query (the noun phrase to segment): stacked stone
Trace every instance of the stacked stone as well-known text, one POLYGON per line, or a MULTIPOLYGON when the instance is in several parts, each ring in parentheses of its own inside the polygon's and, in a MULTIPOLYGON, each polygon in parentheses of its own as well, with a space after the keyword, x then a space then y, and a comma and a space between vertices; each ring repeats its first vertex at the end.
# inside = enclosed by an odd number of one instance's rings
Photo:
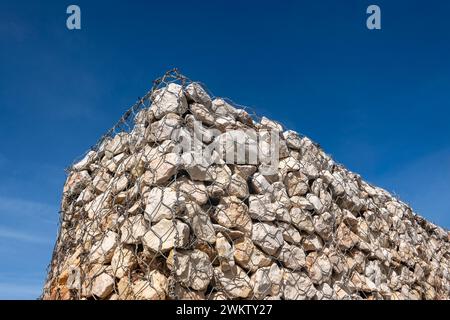
POLYGON ((99 145, 71 168, 63 190, 61 226, 43 295, 44 299, 378 299, 448 299, 450 290, 449 260, 450 252, 449 233, 416 215, 411 208, 380 188, 372 186, 334 161, 309 139, 289 130, 285 132, 281 125, 264 117, 257 122, 246 112, 219 98, 213 99, 199 83, 171 83, 151 92, 151 106, 138 111, 131 132, 123 131, 102 140, 99 145), (194 158, 193 152, 180 153, 173 134, 192 140, 198 139, 193 127, 194 120, 203 123, 201 144, 205 146, 216 141, 228 141, 230 130, 254 129, 258 134, 257 145, 259 151, 266 152, 271 142, 267 131, 275 131, 279 137, 278 171, 270 174, 263 170, 267 163, 246 164, 226 163, 224 154, 214 153, 214 160, 194 158), (210 134, 211 129, 219 130, 219 135, 210 134))

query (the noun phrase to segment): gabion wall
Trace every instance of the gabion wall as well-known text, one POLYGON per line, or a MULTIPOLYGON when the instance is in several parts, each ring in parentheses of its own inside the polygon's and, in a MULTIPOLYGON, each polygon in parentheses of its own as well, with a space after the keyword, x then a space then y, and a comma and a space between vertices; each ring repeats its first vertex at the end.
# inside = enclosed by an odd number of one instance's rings
POLYGON ((82 159, 69 168, 61 205, 60 229, 42 298, 47 299, 437 299, 448 299, 450 288, 449 262, 450 256, 449 233, 416 215, 411 208, 384 190, 371 185, 335 162, 310 140, 264 117, 259 118, 225 99, 215 98, 200 85, 172 70, 163 76, 82 159))

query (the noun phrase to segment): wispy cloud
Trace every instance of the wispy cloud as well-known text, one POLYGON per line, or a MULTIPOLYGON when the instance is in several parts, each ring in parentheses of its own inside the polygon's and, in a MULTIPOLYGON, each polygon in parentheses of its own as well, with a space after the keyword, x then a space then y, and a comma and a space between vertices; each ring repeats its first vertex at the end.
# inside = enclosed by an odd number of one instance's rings
POLYGON ((7 228, 0 226, 0 238, 4 238, 12 240, 20 241, 29 242, 37 244, 49 244, 53 241, 49 239, 38 235, 31 234, 27 232, 24 231, 7 228))
POLYGON ((39 219, 40 222, 55 223, 58 212, 57 206, 39 202, 18 198, 12 198, 4 197, 0 196, 0 217, 12 217, 16 218, 19 217, 30 216, 34 219, 39 219))
POLYGON ((0 282, 0 300, 13 300, 17 299, 24 300, 33 300, 37 299, 40 295, 42 291, 42 286, 38 284, 22 284, 10 283, 0 282))

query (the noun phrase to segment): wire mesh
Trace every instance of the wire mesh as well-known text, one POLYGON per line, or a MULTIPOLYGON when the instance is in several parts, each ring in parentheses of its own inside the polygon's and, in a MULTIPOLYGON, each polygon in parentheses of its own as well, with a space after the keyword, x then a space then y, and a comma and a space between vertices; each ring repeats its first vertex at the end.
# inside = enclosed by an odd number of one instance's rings
POLYGON ((228 99, 216 98, 200 83, 191 81, 174 69, 159 79, 86 154, 68 169, 61 203, 60 226, 42 299, 357 299, 443 299, 449 297, 450 285, 449 266, 449 233, 416 215, 411 208, 382 189, 373 186, 335 162, 308 138, 283 128, 279 123, 257 115, 228 99))

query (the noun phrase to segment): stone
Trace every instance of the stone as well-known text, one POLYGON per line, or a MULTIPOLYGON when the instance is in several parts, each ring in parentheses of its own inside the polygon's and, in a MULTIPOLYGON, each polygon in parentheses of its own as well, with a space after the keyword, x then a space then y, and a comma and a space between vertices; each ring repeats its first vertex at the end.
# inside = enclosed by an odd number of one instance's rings
POLYGON ((109 275, 105 273, 102 273, 94 279, 92 287, 92 294, 101 299, 103 299, 107 297, 113 292, 114 286, 114 278, 109 275))
POLYGON ((125 176, 120 176, 119 178, 115 178, 112 182, 112 190, 113 194, 117 194, 124 190, 125 190, 128 185, 129 181, 127 177, 125 176))
POLYGON ((208 109, 208 108, 201 104, 197 103, 192 103, 189 108, 196 120, 200 121, 204 124, 209 126, 213 125, 215 121, 215 117, 214 116, 208 109))
POLYGON ((291 244, 300 244, 302 237, 299 231, 292 225, 288 223, 284 222, 278 222, 277 225, 282 231, 283 233, 283 237, 285 241, 291 244))
POLYGON ((278 260, 281 261, 286 268, 294 270, 299 270, 305 266, 305 261, 306 255, 302 249, 294 245, 290 245, 289 243, 285 242, 278 256, 278 260))
POLYGON ((104 149, 105 153, 105 158, 110 159, 114 156, 121 153, 126 151, 128 148, 129 138, 129 134, 124 132, 120 132, 112 139, 108 141, 104 149))
POLYGON ((317 292, 311 280, 304 274, 300 272, 293 272, 285 270, 283 275, 282 288, 282 295, 284 299, 289 300, 310 300, 314 298, 317 292))
POLYGON ((252 219, 260 221, 274 221, 276 217, 276 212, 271 202, 270 196, 266 194, 262 195, 249 195, 249 213, 252 219))
POLYGON ((217 98, 212 101, 211 109, 216 115, 227 116, 231 116, 234 118, 237 112, 237 110, 230 104, 223 99, 221 98, 217 98))
POLYGON ((77 171, 81 171, 88 170, 90 165, 92 164, 96 156, 97 155, 95 151, 91 150, 78 162, 73 165, 72 168, 73 170, 77 171))
POLYGON ((220 233, 218 233, 215 247, 220 264, 223 271, 227 271, 231 270, 234 266, 235 265, 234 256, 234 251, 232 247, 226 238, 220 233))
POLYGON ((136 300, 164 300, 166 296, 168 288, 168 280, 163 274, 156 270, 152 270, 148 275, 146 275, 144 279, 140 279, 134 282, 132 288, 136 300))
POLYGON ((357 235, 352 232, 344 223, 341 223, 338 228, 336 232, 336 237, 338 246, 343 250, 348 250, 354 247, 359 243, 359 239, 357 235))
POLYGON ((323 246, 323 242, 321 238, 317 235, 315 234, 311 234, 303 238, 302 246, 305 251, 317 251, 321 250, 323 246))
POLYGON ((299 135, 294 131, 290 130, 283 132, 283 136, 286 142, 288 147, 295 150, 300 150, 301 148, 301 139, 299 135))
POLYGON ((248 213, 248 208, 239 198, 232 196, 228 197, 223 197, 213 213, 213 217, 217 222, 219 224, 227 228, 237 229, 243 232, 247 235, 251 233, 252 227, 252 222, 250 217, 248 213))
POLYGON ((231 297, 236 298, 247 298, 250 294, 252 290, 250 282, 250 279, 247 275, 239 266, 235 265, 231 270, 225 271, 218 267, 214 269, 214 274, 220 288, 222 288, 223 292, 231 297))
POLYGON ((308 199, 304 197, 298 196, 291 196, 290 199, 293 207, 296 207, 301 209, 310 211, 314 210, 314 207, 308 199))
POLYGON ((207 254, 202 251, 196 249, 192 251, 178 251, 177 250, 175 260, 173 251, 171 252, 171 256, 168 260, 169 269, 174 269, 176 274, 177 280, 181 281, 184 285, 198 291, 206 290, 213 276, 213 269, 212 264, 207 254), (174 265, 174 260, 177 263, 174 265))
POLYGON ((65 183, 63 191, 64 194, 69 196, 76 195, 80 194, 82 190, 86 187, 91 183, 91 177, 88 171, 86 170, 82 170, 84 171, 75 172, 71 173, 68 177, 65 183))
POLYGON ((244 237, 239 239, 234 242, 234 258, 237 263, 244 269, 249 270, 253 272, 257 270, 262 267, 268 267, 271 263, 271 259, 267 256, 253 244, 252 240, 246 237, 244 237))
POLYGON ((119 237, 117 233, 111 231, 107 231, 101 239, 92 246, 89 257, 90 262, 94 263, 109 263, 111 260, 118 242, 119 237))
POLYGON ((145 247, 149 249, 154 252, 164 252, 169 250, 175 246, 180 247, 186 246, 189 240, 189 227, 188 225, 177 220, 171 221, 173 220, 163 219, 151 227, 147 233, 142 237, 142 241, 145 247))
POLYGON ((290 211, 290 221, 298 230, 303 231, 304 231, 311 234, 315 231, 314 224, 311 216, 308 212, 301 209, 297 207, 293 207, 290 211))
POLYGON ((195 202, 189 203, 189 201, 186 205, 186 212, 194 233, 197 238, 213 245, 216 241, 216 236, 214 228, 210 218, 209 214, 205 213, 201 207, 195 202))
POLYGON ((288 172, 285 177, 284 179, 284 183, 286 187, 288 195, 291 197, 296 196, 302 196, 306 194, 308 192, 309 188, 308 183, 308 179, 305 175, 298 171, 296 172, 288 172))
POLYGON ((328 212, 324 212, 324 213, 318 216, 314 216, 314 228, 316 233, 321 236, 321 238, 325 240, 329 240, 331 237, 333 233, 334 227, 334 219, 332 215, 328 212))
POLYGON ((336 299, 335 296, 335 294, 333 288, 327 283, 323 283, 317 287, 317 291, 316 296, 317 300, 329 300, 336 299))
POLYGON ((114 254, 111 261, 112 272, 115 277, 120 279, 127 275, 137 264, 136 254, 133 248, 130 246, 124 245, 126 246, 120 246, 116 247, 114 254))
POLYGON ((275 130, 282 133, 283 129, 282 125, 263 116, 261 119, 261 124, 263 127, 275 130))
POLYGON ((175 217, 179 213, 183 211, 185 207, 185 200, 184 196, 172 188, 154 187, 149 193, 146 200, 146 204, 145 208, 144 215, 147 220, 152 223, 156 223, 163 219, 171 219, 175 217))
POLYGON ((282 176, 286 176, 289 172, 296 172, 300 170, 300 162, 296 159, 292 157, 289 156, 289 157, 282 159, 279 161, 278 170, 282 176))
POLYGON ((283 275, 283 270, 278 267, 274 262, 270 267, 264 267, 259 269, 251 276, 250 280, 251 286, 253 289, 253 298, 260 300, 268 296, 277 296, 280 292, 283 275))
POLYGON ((319 254, 316 252, 310 252, 306 258, 306 265, 308 272, 309 277, 312 281, 312 282, 317 284, 321 284, 328 281, 331 276, 332 272, 332 266, 330 261, 325 254, 319 254))
POLYGON ((183 177, 177 180, 175 186, 174 184, 174 189, 177 190, 177 188, 182 192, 185 198, 195 201, 197 204, 202 205, 208 203, 208 194, 207 189, 204 183, 199 181, 192 181, 186 178, 187 177, 183 177))
POLYGON ((235 196, 239 198, 244 199, 248 197, 249 195, 249 191, 247 183, 247 181, 239 175, 238 174, 234 174, 231 176, 231 180, 227 190, 228 195, 231 196, 235 196))
POLYGON ((120 228, 120 232, 121 236, 120 241, 121 243, 130 244, 137 244, 141 242, 141 239, 148 230, 148 228, 144 218, 142 215, 135 215, 137 216, 132 216, 125 220, 120 228))
POLYGON ((167 140, 171 140, 172 138, 176 137, 182 124, 182 118, 178 115, 173 113, 169 113, 160 120, 153 123, 147 128, 145 134, 148 140, 158 142, 162 142, 167 140))
POLYGON ((152 160, 149 165, 149 168, 153 174, 153 183, 157 184, 161 184, 167 182, 178 170, 181 165, 181 159, 179 155, 174 153, 168 153, 159 158, 152 160))
POLYGON ((153 95, 152 100, 151 110, 152 110, 156 119, 160 119, 164 116, 170 113, 175 113, 180 115, 184 114, 187 110, 188 106, 186 98, 184 94, 182 86, 178 84, 174 83, 170 83, 169 85, 156 91, 153 95))
POLYGON ((274 225, 267 223, 259 222, 253 224, 252 233, 252 239, 261 249, 263 251, 270 255, 275 256, 283 245, 284 243, 283 234, 281 230, 274 225))
POLYGON ((246 180, 255 173, 257 169, 256 166, 252 165, 233 165, 233 173, 239 175, 245 180, 246 180))
POLYGON ((197 103, 201 104, 207 108, 211 108, 212 102, 211 98, 209 95, 206 91, 199 83, 194 82, 186 86, 185 92, 188 99, 197 103))
POLYGON ((250 179, 253 190, 258 194, 264 194, 271 191, 271 186, 269 182, 267 180, 261 173, 257 172, 250 179))
POLYGON ((311 203, 314 209, 317 214, 322 214, 324 211, 324 206, 320 198, 313 194, 307 194, 306 196, 307 200, 311 203))

